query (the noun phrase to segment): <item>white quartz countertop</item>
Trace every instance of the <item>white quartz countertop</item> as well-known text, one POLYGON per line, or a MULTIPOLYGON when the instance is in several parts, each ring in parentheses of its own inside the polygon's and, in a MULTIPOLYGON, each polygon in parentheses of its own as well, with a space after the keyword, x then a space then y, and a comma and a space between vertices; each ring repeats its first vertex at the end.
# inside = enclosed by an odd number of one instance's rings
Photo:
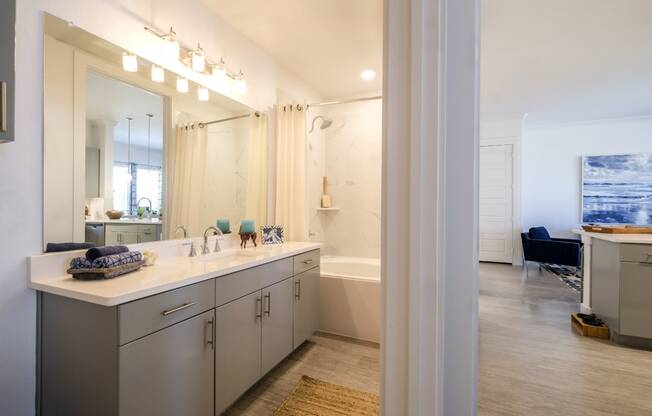
POLYGON ((123 219, 111 220, 113 219, 105 219, 93 220, 89 219, 84 222, 87 224, 113 224, 130 225, 134 224, 161 225, 164 223, 158 219, 123 219))
POLYGON ((179 256, 159 259, 155 265, 142 268, 138 271, 111 279, 90 281, 78 280, 62 271, 46 278, 36 278, 33 272, 27 285, 32 289, 106 306, 114 306, 191 284, 225 275, 320 248, 320 243, 296 242, 287 242, 280 245, 260 245, 256 248, 228 248, 219 253, 215 253, 193 257, 179 256))
POLYGON ((577 229, 578 230, 573 230, 573 232, 580 235, 616 243, 633 244, 652 244, 652 234, 621 234, 601 233, 597 233, 587 232, 583 230, 577 229))

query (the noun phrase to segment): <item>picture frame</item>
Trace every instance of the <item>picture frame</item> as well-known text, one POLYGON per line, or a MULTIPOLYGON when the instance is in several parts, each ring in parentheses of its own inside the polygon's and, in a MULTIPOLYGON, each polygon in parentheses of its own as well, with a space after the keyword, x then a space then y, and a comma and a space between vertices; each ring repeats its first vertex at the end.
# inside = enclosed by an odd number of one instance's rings
POLYGON ((261 226, 261 242, 263 245, 282 244, 284 241, 284 230, 282 226, 272 225, 261 226))

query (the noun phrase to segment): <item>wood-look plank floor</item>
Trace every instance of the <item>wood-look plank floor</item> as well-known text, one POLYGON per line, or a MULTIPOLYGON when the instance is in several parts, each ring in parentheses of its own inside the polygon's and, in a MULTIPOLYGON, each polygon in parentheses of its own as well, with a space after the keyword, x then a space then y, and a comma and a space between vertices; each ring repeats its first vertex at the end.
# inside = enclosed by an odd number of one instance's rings
POLYGON ((316 334, 308 341, 282 362, 252 388, 239 400, 225 412, 226 415, 269 416, 277 409, 296 387, 303 375, 355 389, 376 394, 379 392, 380 373, 379 348, 378 344, 351 340, 346 338, 325 334, 316 334))
POLYGON ((592 415, 601 416, 605 415, 633 416, 652 415, 652 352, 621 347, 604 340, 581 337, 572 330, 569 322, 571 313, 579 311, 579 295, 550 274, 532 269, 528 278, 520 268, 503 265, 481 264, 480 309, 479 416, 520 415, 537 416, 570 415, 575 416, 592 415))
MULTIPOLYGON (((578 311, 579 295, 550 274, 532 269, 528 278, 521 268, 494 264, 480 264, 479 416, 548 416, 565 415, 574 416, 605 415, 634 416, 652 415, 652 352, 621 347, 602 340, 581 337, 573 331, 569 323, 570 313, 578 311)), ((319 379, 378 394, 380 373, 379 350, 377 345, 322 334, 318 334, 284 361, 257 384, 227 411, 227 415, 272 415, 294 388, 303 374, 319 379)))

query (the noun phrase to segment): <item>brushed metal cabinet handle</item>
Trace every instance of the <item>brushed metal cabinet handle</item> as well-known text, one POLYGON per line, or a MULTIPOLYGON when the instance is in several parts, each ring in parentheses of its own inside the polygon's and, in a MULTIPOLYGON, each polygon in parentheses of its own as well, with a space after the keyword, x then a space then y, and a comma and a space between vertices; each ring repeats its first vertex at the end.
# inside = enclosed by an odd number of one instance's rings
POLYGON ((214 348, 215 342, 215 331, 214 324, 215 326, 214 320, 212 317, 207 323, 207 324, 210 328, 210 337, 207 343, 211 346, 211 350, 215 349, 214 348))
POLYGON ((296 280, 295 285, 296 290, 295 291, 295 295, 296 299, 300 299, 301 295, 301 280, 299 279, 296 280))
POLYGON ((258 297, 256 300, 256 314, 255 318, 257 319, 261 319, 262 317, 262 298, 258 297))
POLYGON ((267 310, 263 313, 269 317, 271 312, 271 292, 269 292, 265 295, 265 299, 267 300, 267 310))
POLYGON ((191 307, 196 305, 196 302, 189 302, 191 303, 186 303, 180 306, 167 310, 163 311, 162 314, 163 316, 167 316, 180 311, 191 307))
POLYGON ((311 264, 313 261, 313 259, 307 259, 309 260, 304 260, 303 263, 307 265, 311 264))
POLYGON ((3 80, 0 84, 0 132, 7 132, 7 82, 3 80))

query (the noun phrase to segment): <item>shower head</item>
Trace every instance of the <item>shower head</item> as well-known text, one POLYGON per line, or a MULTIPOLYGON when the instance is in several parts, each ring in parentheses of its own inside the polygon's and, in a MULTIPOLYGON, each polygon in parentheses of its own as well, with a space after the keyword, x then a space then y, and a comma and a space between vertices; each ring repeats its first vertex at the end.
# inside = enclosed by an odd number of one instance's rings
POLYGON ((311 127, 309 133, 313 132, 315 127, 315 123, 317 119, 322 119, 322 123, 319 130, 323 130, 327 128, 332 124, 333 120, 331 119, 327 119, 322 116, 318 116, 313 119, 311 127))

